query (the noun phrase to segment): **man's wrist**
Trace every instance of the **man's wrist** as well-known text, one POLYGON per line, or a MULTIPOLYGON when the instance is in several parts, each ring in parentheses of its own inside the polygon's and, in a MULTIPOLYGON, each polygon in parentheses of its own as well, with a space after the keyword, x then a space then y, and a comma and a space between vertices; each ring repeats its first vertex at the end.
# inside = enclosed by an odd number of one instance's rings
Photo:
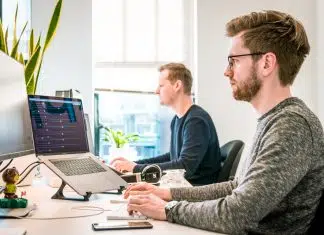
POLYGON ((141 165, 139 164, 135 164, 134 168, 133 169, 133 173, 140 173, 142 169, 141 165))
POLYGON ((172 209, 180 202, 176 201, 172 201, 168 202, 165 206, 165 212, 167 221, 171 222, 172 224, 174 221, 172 215, 172 209))
POLYGON ((131 171, 129 172, 135 173, 134 170, 137 164, 135 162, 131 162, 133 163, 131 167, 131 171))
POLYGON ((170 189, 167 188, 163 189, 162 187, 163 193, 161 198, 166 201, 170 202, 172 199, 172 197, 170 189))

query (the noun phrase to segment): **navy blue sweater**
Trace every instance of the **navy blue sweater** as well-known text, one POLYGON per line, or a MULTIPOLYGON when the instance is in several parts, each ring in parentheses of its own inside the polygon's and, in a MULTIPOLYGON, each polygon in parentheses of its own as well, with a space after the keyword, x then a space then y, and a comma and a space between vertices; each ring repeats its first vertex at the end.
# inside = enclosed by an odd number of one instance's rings
POLYGON ((153 163, 159 165, 162 170, 173 169, 186 169, 185 177, 192 185, 203 185, 215 183, 221 166, 221 157, 218 138, 214 124, 209 114, 202 108, 196 105, 192 105, 185 115, 179 119, 176 115, 171 122, 171 141, 170 152, 153 158, 141 160, 136 162, 137 164, 134 169, 134 172, 141 172, 145 166, 153 163))

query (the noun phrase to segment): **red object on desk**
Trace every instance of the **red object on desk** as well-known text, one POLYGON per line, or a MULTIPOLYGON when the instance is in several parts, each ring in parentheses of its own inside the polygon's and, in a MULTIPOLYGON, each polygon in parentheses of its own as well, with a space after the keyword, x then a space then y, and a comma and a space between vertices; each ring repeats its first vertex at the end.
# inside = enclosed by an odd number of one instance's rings
POLYGON ((21 194, 21 198, 24 196, 26 196, 26 191, 22 191, 21 194))

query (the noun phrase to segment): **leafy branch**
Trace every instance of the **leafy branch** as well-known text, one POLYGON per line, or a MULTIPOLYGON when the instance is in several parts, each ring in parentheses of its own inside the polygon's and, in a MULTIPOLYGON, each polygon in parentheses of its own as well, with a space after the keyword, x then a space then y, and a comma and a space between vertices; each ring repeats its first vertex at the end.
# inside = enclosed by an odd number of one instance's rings
POLYGON ((28 46, 28 50, 29 60, 26 59, 21 52, 18 51, 21 39, 22 36, 26 29, 28 22, 25 23, 23 28, 18 37, 17 36, 17 31, 18 3, 16 9, 14 18, 13 35, 13 39, 11 51, 9 51, 8 40, 8 26, 5 30, 0 18, 0 50, 20 63, 24 66, 25 76, 26 89, 28 94, 35 94, 36 92, 37 85, 40 72, 42 66, 43 58, 45 52, 53 38, 57 29, 59 20, 60 18, 62 3, 63 0, 58 0, 56 5, 48 28, 46 37, 44 45, 41 44, 41 36, 40 34, 35 45, 34 38, 34 30, 32 29, 29 36, 28 46))
POLYGON ((104 134, 104 139, 102 140, 112 143, 114 143, 117 148, 122 148, 125 144, 135 142, 138 140, 139 140, 139 135, 135 133, 126 134, 119 130, 114 130, 110 128, 106 127, 103 128, 107 131, 104 134))

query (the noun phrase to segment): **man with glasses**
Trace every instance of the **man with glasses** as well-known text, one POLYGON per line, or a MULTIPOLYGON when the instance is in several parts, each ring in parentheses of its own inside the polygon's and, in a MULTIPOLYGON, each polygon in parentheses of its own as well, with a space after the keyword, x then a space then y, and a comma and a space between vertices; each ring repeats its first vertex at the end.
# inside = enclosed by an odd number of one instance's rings
POLYGON ((229 79, 234 99, 250 102, 259 115, 257 128, 251 149, 236 175, 235 180, 201 187, 162 189, 146 184, 140 184, 129 187, 125 193, 125 198, 130 197, 128 207, 129 212, 138 211, 145 215, 158 219, 214 231, 233 234, 306 234, 315 215, 324 186, 324 139, 323 130, 319 120, 307 106, 298 98, 292 96, 290 88, 305 58, 309 54, 310 48, 305 30, 301 23, 288 14, 276 11, 255 12, 233 19, 226 26, 227 35, 233 40, 228 58, 229 64, 224 73, 229 79))

